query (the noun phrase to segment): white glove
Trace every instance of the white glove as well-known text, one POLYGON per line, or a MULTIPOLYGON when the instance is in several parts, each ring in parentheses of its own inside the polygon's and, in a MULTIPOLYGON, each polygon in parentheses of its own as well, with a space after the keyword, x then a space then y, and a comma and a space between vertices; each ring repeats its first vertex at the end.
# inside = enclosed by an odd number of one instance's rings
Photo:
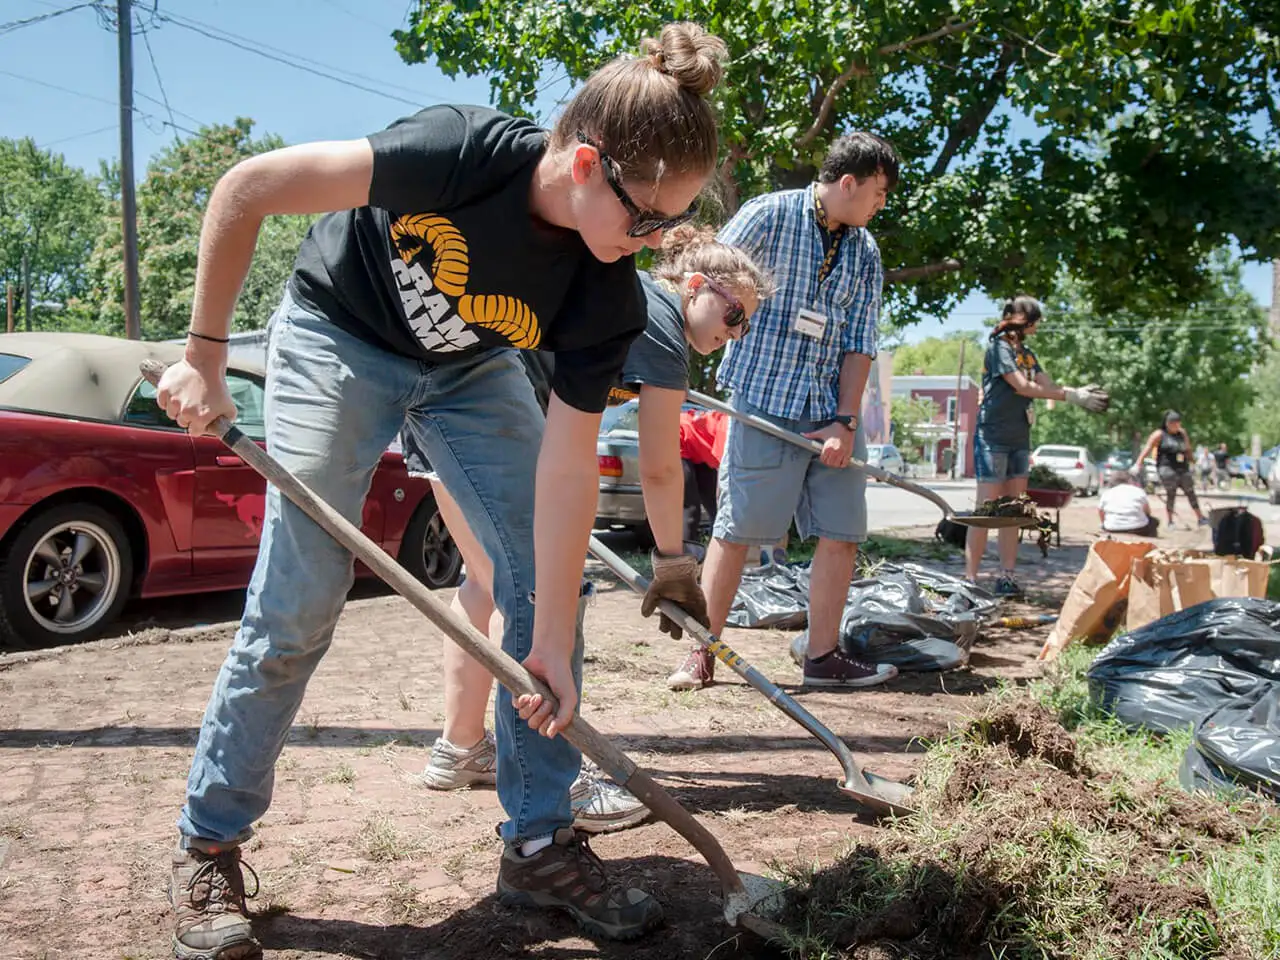
POLYGON ((1066 401, 1093 413, 1106 412, 1110 401, 1109 394, 1098 385, 1090 384, 1079 388, 1068 387, 1064 388, 1066 401))
POLYGON ((1132 477, 1137 478, 1141 476, 1143 468, 1141 463, 1135 463, 1127 471, 1132 477))

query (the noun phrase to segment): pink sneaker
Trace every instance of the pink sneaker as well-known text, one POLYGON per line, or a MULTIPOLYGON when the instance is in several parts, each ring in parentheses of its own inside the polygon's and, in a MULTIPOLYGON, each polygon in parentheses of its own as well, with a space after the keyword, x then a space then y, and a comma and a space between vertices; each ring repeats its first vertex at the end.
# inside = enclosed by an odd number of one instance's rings
POLYGON ((698 647, 690 651, 681 665, 668 679, 668 685, 670 689, 679 691, 700 689, 714 682, 715 658, 706 648, 698 647))

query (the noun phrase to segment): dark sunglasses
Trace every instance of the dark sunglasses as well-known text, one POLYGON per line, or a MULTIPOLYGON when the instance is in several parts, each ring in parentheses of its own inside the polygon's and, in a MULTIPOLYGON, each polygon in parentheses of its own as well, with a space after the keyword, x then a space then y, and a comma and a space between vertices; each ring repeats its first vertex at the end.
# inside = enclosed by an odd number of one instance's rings
POLYGON ((633 238, 645 237, 659 230, 667 230, 691 220, 697 213, 697 200, 683 213, 668 217, 658 212, 641 208, 623 188, 616 161, 596 143, 580 130, 576 135, 579 141, 596 149, 599 155, 605 180, 632 219, 627 235, 633 238))
POLYGON ((705 281, 708 288, 721 297, 726 303, 724 322, 727 328, 732 329, 742 327, 740 336, 744 336, 749 332, 750 324, 744 307, 740 300, 712 278, 704 274, 705 281))

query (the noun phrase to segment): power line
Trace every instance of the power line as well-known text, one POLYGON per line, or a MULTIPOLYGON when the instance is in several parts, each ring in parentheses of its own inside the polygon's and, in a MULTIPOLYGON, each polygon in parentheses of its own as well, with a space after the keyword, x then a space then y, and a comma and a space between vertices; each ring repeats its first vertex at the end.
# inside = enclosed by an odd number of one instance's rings
POLYGON ((211 39, 290 67, 359 90, 414 107, 421 107, 423 98, 445 103, 446 98, 428 94, 422 94, 396 84, 359 74, 270 47, 257 41, 241 37, 197 21, 177 17, 171 14, 162 13, 157 15, 161 21, 168 22, 211 39), (386 87, 393 87, 416 93, 419 99, 413 100, 339 76, 338 72, 379 83, 386 87), (314 63, 323 69, 307 64, 314 63))
POLYGON ((163 104, 169 116, 170 124, 176 131, 177 127, 174 117, 174 112, 169 102, 149 39, 149 31, 144 29, 141 33, 148 56, 163 100, 163 104))
MULTIPOLYGON (((21 75, 0 68, 0 75, 8 76, 15 79, 46 87, 70 95, 84 99, 113 106, 119 106, 116 101, 68 88, 42 80, 21 75)), ((135 106, 132 112, 143 120, 157 122, 164 126, 170 126, 189 135, 207 139, 205 135, 186 127, 168 122, 161 118, 143 111, 135 106)))
POLYGON ((0 24, 0 36, 40 22, 48 20, 82 9, 97 6, 97 0, 90 2, 85 2, 43 14, 0 24))
POLYGON ((116 129, 117 124, 113 123, 106 126, 83 132, 58 138, 38 145, 39 149, 46 150, 55 145, 95 135, 116 129))

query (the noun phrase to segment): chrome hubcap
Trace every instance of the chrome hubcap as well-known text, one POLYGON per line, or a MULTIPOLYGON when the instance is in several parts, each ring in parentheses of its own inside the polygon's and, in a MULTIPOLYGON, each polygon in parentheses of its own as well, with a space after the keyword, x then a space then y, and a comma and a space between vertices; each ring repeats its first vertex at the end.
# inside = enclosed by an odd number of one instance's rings
POLYGON ((40 627, 52 633, 74 634, 91 626, 104 615, 120 589, 120 556, 116 545, 110 535, 94 523, 71 521, 51 529, 29 554, 25 567, 25 599, 27 611, 40 627))

